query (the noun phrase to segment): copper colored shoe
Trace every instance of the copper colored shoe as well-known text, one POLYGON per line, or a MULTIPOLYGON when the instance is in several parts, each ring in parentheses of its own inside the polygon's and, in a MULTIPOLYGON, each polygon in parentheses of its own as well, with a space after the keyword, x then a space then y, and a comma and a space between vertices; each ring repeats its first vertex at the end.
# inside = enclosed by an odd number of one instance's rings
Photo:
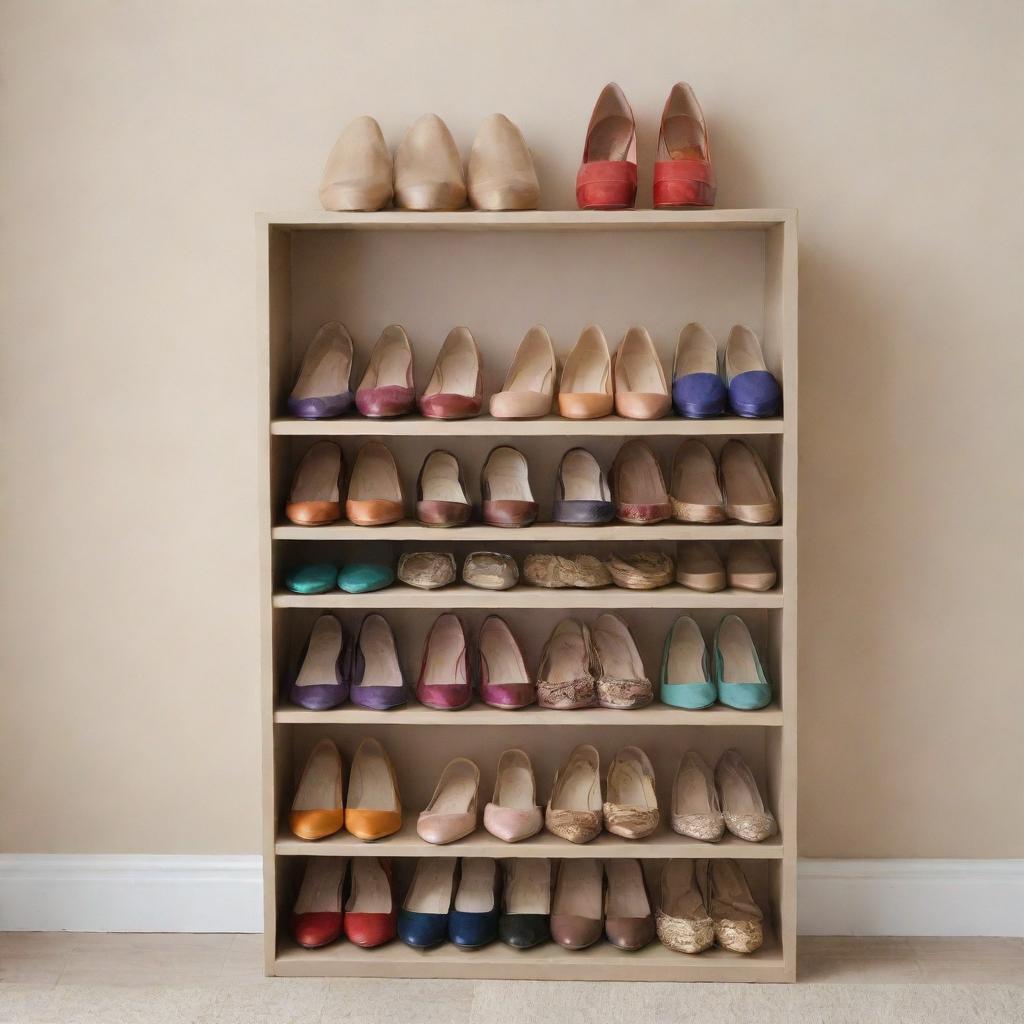
POLYGON ((309 755, 301 775, 291 807, 289 822, 291 830, 298 838, 313 841, 321 839, 340 831, 344 824, 343 779, 343 765, 336 745, 329 739, 323 739, 318 742, 309 755))
POLYGON ((605 934, 609 942, 621 949, 635 951, 647 946, 655 938, 655 924, 651 904, 641 863, 637 860, 615 859, 605 862, 606 885, 605 900, 605 934))
POLYGON ((420 672, 416 686, 416 696, 421 703, 437 710, 458 710, 468 705, 472 698, 472 692, 468 669, 467 642, 462 623, 456 615, 450 612, 439 615, 425 639, 420 672))
POLYGON ((347 801, 345 811, 345 826, 347 831, 363 841, 375 841, 399 831, 402 824, 402 810, 394 768, 383 746, 375 738, 367 737, 362 740, 357 749, 351 767, 347 801))
POLYGON ((604 828, 610 833, 628 839, 642 839, 656 831, 660 823, 653 768, 647 755, 637 747, 626 747, 619 751, 609 767, 606 784, 606 799, 603 805, 604 828))
POLYGON ((285 513, 289 521, 297 525, 312 526, 328 524, 341 519, 341 494, 344 471, 343 457, 339 445, 328 441, 321 441, 316 443, 306 452, 295 471, 285 513))
POLYGON ((467 195, 460 154, 447 126, 437 115, 425 113, 407 131, 395 153, 394 166, 394 199, 396 207, 421 211, 451 211, 463 208, 466 204, 467 195))
POLYGON ((726 515, 731 519, 747 524, 769 525, 778 522, 781 514, 780 505, 773 488, 769 474, 759 455, 744 442, 732 438, 723 447, 720 457, 721 487, 726 515))
POLYGON ((482 405, 482 372, 481 355, 471 332, 466 327, 455 327, 449 333, 437 357, 428 385, 418 401, 420 412, 427 418, 451 420, 469 418, 479 415, 482 405))
POLYGON ((559 414, 564 418, 577 419, 599 418, 611 414, 614 404, 610 354, 606 339, 600 327, 590 324, 581 334, 576 344, 565 361, 559 384, 558 405, 559 414))
POLYGON ((632 110, 621 89, 614 83, 609 83, 602 91, 595 105, 588 127, 581 166, 577 176, 576 187, 577 203, 580 209, 631 209, 635 202, 637 186, 636 141, 635 119, 632 110))
POLYGON ((581 844, 589 842, 600 834, 602 827, 602 806, 599 753, 593 746, 583 744, 574 749, 566 763, 557 771, 545 813, 545 827, 553 834, 574 843, 581 844))
POLYGON ((468 500, 461 464, 453 453, 439 449, 431 452, 424 461, 417 482, 416 516, 419 521, 429 526, 446 527, 463 525, 470 519, 471 506, 468 500))
POLYGON ((559 867, 551 909, 550 928, 552 939, 565 949, 578 950, 591 946, 601 938, 603 933, 603 892, 604 872, 600 861, 589 858, 562 859, 559 867))
POLYGON ((625 523, 650 524, 661 522, 671 517, 672 510, 661 468, 655 455, 642 440, 627 441, 619 450, 612 465, 611 483, 617 518, 625 523))
POLYGON ((467 187, 470 205, 479 210, 495 211, 536 209, 539 201, 539 184, 530 151, 519 128, 503 114, 498 113, 488 116, 481 125, 470 150, 467 169, 467 187))
POLYGON ((366 417, 379 418, 401 415, 412 411, 415 406, 415 394, 413 374, 413 354, 407 334, 400 325, 394 324, 384 329, 374 346, 366 369, 356 391, 355 400, 358 411, 366 417))
POLYGON ((681 522, 711 524, 720 523, 726 519, 726 511, 715 458, 703 442, 694 438, 681 443, 676 452, 673 462, 671 480, 671 499, 674 519, 681 522))
POLYGON ((537 519, 538 507, 530 487, 526 457, 518 450, 508 446, 498 446, 490 452, 484 465, 481 477, 482 517, 488 525, 510 528, 527 527, 537 519))
POLYGON ((544 327, 538 325, 531 328, 521 342, 505 378, 501 391, 491 397, 489 408, 492 417, 503 419, 530 419, 542 417, 550 413, 553 401, 556 373, 556 359, 550 336, 544 327))
POLYGON ((628 330, 615 354, 612 364, 613 374, 615 411, 621 417, 638 420, 652 420, 662 418, 671 408, 671 396, 662 364, 649 334, 644 327, 634 326, 628 330))
POLYGON ((378 526, 396 522, 404 517, 404 498, 396 464, 390 450, 383 444, 371 441, 366 443, 359 451, 351 476, 346 503, 346 517, 357 526, 378 526))
POLYGON ((655 208, 714 207, 716 194, 716 183, 711 161, 709 138, 703 112, 690 85, 680 82, 673 86, 662 113, 657 153, 653 176, 653 204, 655 208))
POLYGON ((417 824, 417 834, 427 842, 437 845, 448 844, 471 834, 477 827, 478 799, 480 776, 477 764, 463 757, 456 757, 445 767, 428 806, 420 813, 417 824))
POLYGON ((344 918, 342 896, 349 859, 342 857, 313 857, 308 859, 299 892, 294 905, 291 920, 291 930, 296 942, 305 948, 318 948, 334 942, 341 936, 344 918))
POLYGON ((543 811, 537 803, 536 783, 530 758, 523 750, 511 749, 503 752, 498 763, 493 799, 484 808, 484 826, 489 833, 506 842, 513 843, 531 837, 540 831, 543 826, 543 811))

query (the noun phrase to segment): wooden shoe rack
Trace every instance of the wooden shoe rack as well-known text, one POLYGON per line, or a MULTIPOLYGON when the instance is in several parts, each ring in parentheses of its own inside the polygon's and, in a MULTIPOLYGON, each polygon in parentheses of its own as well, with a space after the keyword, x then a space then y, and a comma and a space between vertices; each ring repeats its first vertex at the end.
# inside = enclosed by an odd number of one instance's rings
POLYGON ((795 977, 796 905, 797 215, 784 209, 705 211, 312 214, 260 216, 257 223, 259 388, 265 949, 267 974, 296 976, 434 977, 692 981, 788 981, 795 977), (447 945, 422 953, 396 942, 370 951, 343 941, 317 951, 298 948, 287 933, 290 908, 307 856, 393 856, 401 893, 415 857, 441 856, 641 858, 655 899, 659 869, 666 858, 739 857, 768 924, 763 949, 747 957, 714 949, 694 957, 671 952, 656 941, 638 953, 625 953, 603 942, 579 953, 548 944, 520 953, 497 942, 472 953, 447 945), (773 419, 562 420, 370 420, 357 415, 313 423, 288 418, 283 407, 303 351, 320 323, 343 320, 357 342, 353 389, 382 327, 403 323, 414 345, 418 390, 449 328, 462 323, 472 330, 483 352, 485 397, 498 389, 521 336, 536 322, 546 326, 562 359, 587 323, 600 323, 613 347, 633 322, 648 327, 669 376, 679 329, 699 320, 723 343, 732 324, 745 323, 759 333, 769 367, 783 382, 784 416, 773 419), (381 610, 393 626, 407 680, 415 682, 424 637, 440 610, 456 610, 472 638, 490 610, 505 616, 535 672, 542 647, 557 619, 572 614, 591 622, 604 609, 616 609, 630 625, 657 693, 664 638, 678 614, 693 614, 709 642, 719 617, 732 610, 746 619, 774 684, 774 701, 761 711, 680 710, 657 703, 635 711, 495 710, 477 702, 461 712, 438 712, 415 704, 386 713, 346 705, 321 713, 287 704, 284 689, 314 619, 331 608, 350 635, 369 611, 381 610), (427 592, 399 583, 376 593, 299 596, 282 588, 287 569, 310 562, 396 561, 404 550, 453 550, 458 563, 472 550, 562 554, 626 552, 655 548, 674 555, 677 541, 699 539, 726 543, 739 538, 764 539, 778 565, 779 583, 770 593, 732 591, 704 594, 673 585, 655 591, 539 589, 522 584, 500 593, 457 584, 427 592), (618 748, 634 743, 649 753, 655 769, 663 826, 649 839, 633 842, 606 834, 582 847, 546 834, 508 845, 482 830, 451 846, 433 847, 417 837, 414 824, 445 763, 458 753, 475 759, 482 771, 481 806, 490 798, 498 756, 507 747, 523 747, 532 757, 543 804, 557 767, 580 741, 598 746, 604 772, 618 748), (440 531, 411 521, 373 529, 342 523, 312 529, 288 525, 282 512, 294 466, 310 443, 323 437, 340 443, 349 469, 362 442, 381 439, 396 456, 411 511, 419 465, 432 448, 449 448, 461 458, 477 505, 480 468, 493 445, 507 442, 525 452, 541 514, 537 525, 517 530, 474 525, 440 531), (714 452, 730 437, 742 437, 764 457, 784 509, 780 525, 563 526, 549 523, 555 469, 566 449, 588 447, 606 469, 624 439, 646 437, 668 476, 675 447, 686 437, 703 437, 714 452), (344 832, 314 844, 292 837, 286 823, 295 780, 313 743, 325 735, 335 739, 347 766, 364 735, 378 737, 395 763, 406 817, 402 832, 374 844, 363 843, 344 832), (674 771, 684 750, 699 749, 711 764, 730 745, 742 750, 780 824, 780 835, 757 845, 729 837, 714 846, 676 835, 667 824, 674 771))

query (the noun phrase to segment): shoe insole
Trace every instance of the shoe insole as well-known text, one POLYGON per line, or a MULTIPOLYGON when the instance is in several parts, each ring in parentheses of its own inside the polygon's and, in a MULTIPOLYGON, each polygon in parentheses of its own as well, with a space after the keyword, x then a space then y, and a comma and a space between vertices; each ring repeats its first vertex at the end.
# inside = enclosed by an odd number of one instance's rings
POLYGON ((712 335, 699 325, 695 325, 684 331, 678 345, 675 372, 676 377, 697 373, 709 373, 717 375, 718 371, 716 343, 712 335))
POLYGON ((526 810, 531 810, 536 806, 534 777, 528 765, 507 762, 500 767, 494 803, 502 807, 526 810))
POLYGON ((758 339, 754 333, 745 327, 737 326, 731 331, 726 348, 726 365, 727 373, 730 378, 745 372, 756 371, 766 371, 766 366, 758 339))
POLYGON ((465 666, 463 656, 465 649, 465 637, 461 627, 455 616, 447 615, 441 617, 435 624, 428 636, 426 661, 421 674, 421 680, 426 686, 466 685, 465 666))
POLYGON ((624 115, 611 115, 605 117, 594 126, 589 135, 587 149, 587 162, 610 161, 619 161, 627 159, 634 130, 632 120, 624 115))
POLYGON ((462 858, 461 876, 454 904, 455 911, 472 913, 484 913, 494 910, 496 861, 490 858, 462 858))
POLYGON ((620 461, 617 475, 617 500, 624 504, 661 504, 667 500, 662 476, 659 467, 650 454, 640 449, 638 453, 629 454, 620 461))
POLYGON ((745 762, 737 763, 730 761, 725 769, 717 771, 716 776, 722 806, 730 814, 741 815, 759 815, 765 813, 765 807, 753 776, 745 762))
POLYGON ((296 680, 295 686, 320 685, 334 685, 338 682, 336 668, 342 645, 342 626, 333 615, 322 615, 316 622, 311 633, 307 652, 296 680))
POLYGON ((342 889, 349 858, 339 857, 312 857, 308 859, 298 895, 293 909, 295 914, 326 912, 340 913, 342 909, 342 889))
POLYGON ((768 504, 775 500, 774 492, 768 480, 766 471, 758 456, 744 445, 731 445, 727 453, 723 453, 722 472, 725 491, 730 505, 755 505, 768 504))
POLYGON ((294 399, 332 396, 347 391, 351 364, 351 357, 337 342, 325 337, 314 341, 304 358, 297 381, 291 393, 294 399))
POLYGON ((446 771, 441 782, 439 791, 426 810, 438 814, 463 814, 470 810, 476 797, 478 786, 478 780, 470 765, 460 761, 446 771))
POLYGON ((368 445, 361 450, 354 468, 347 498, 354 500, 382 500, 401 502, 402 496, 396 467, 390 452, 382 446, 368 445))
POLYGON ((610 860, 605 863, 605 870, 607 879, 606 917, 611 918, 644 918, 650 915, 651 909, 644 883, 642 869, 637 860, 610 860))
POLYGON ((319 442, 311 447, 303 457, 295 473, 290 494, 290 501, 294 503, 310 501, 331 501, 336 502, 340 500, 339 481, 342 461, 340 447, 330 442, 319 442))
POLYGON ((334 810, 340 808, 340 760, 337 749, 331 741, 325 740, 317 744, 305 766, 292 805, 292 810, 334 810))
POLYGON ((597 334, 585 332, 568 358, 564 368, 560 387, 561 391, 569 393, 596 393, 605 394, 609 393, 608 382, 610 367, 610 357, 606 346, 597 334))
POLYGON ((457 860, 453 857, 429 857, 418 860, 415 873, 404 903, 405 909, 414 912, 430 914, 448 914, 451 905, 454 876, 457 860))
POLYGON ((616 804, 653 809, 657 806, 657 800, 651 780, 645 775, 640 764, 631 760, 615 761, 609 775, 607 787, 608 802, 616 804))
POLYGON ((431 501, 442 501, 469 504, 459 479, 459 467, 455 457, 445 452, 436 452, 429 455, 421 480, 422 500, 431 501))
POLYGON ((515 357, 504 391, 531 392, 545 393, 551 388, 553 372, 553 354, 545 336, 538 331, 530 330, 515 357))
POLYGON ((576 450, 568 452, 562 461, 561 474, 565 500, 608 501, 610 496, 599 465, 594 457, 586 450, 576 450))
POLYGON ((393 909, 392 904, 391 891, 387 875, 377 859, 369 857, 356 857, 352 859, 351 888, 349 897, 345 905, 345 913, 390 913, 393 909))
POLYGON ((544 677, 552 683, 562 683, 588 676, 590 672, 584 642, 579 629, 559 626, 551 640, 547 653, 547 670, 544 677))
POLYGON ((371 615, 364 622, 359 635, 359 644, 364 658, 364 671, 361 683, 356 685, 371 686, 387 686, 402 687, 403 681, 392 634, 385 620, 381 616, 371 615))
POLYGON ((696 883, 693 861, 675 860, 666 863, 663 870, 661 890, 661 911, 672 917, 687 919, 704 918, 708 916, 704 903, 696 883))
POLYGON ((602 920, 602 910, 603 868, 599 861, 587 858, 580 859, 566 859, 562 861, 555 892, 552 910, 553 915, 577 916, 590 920, 602 920))
POLYGON ((602 615, 598 620, 592 632, 593 641, 602 665, 603 673, 606 677, 623 680, 644 678, 644 669, 638 653, 628 631, 612 617, 602 615))
POLYGON ((532 914, 549 915, 551 906, 550 863, 546 859, 516 858, 508 862, 509 866, 506 878, 505 896, 505 909, 507 914, 532 914))
POLYGON ((688 504, 718 506, 724 502, 717 474, 717 469, 714 458, 706 447, 699 442, 682 444, 674 462, 672 492, 675 498, 688 504))
POLYGON ((710 797, 709 787, 714 785, 704 774, 699 767, 691 762, 683 766, 675 781, 673 792, 673 811, 674 815, 697 814, 710 814, 716 812, 710 797))
POLYGON ((689 115, 675 115, 665 119, 662 126, 662 148, 666 150, 670 159, 706 159, 704 144, 704 133, 699 120, 689 115))
POLYGON ((398 800, 389 763, 386 755, 378 745, 364 742, 359 748, 351 768, 347 805, 349 809, 392 811, 398 811, 398 800))
POLYGON ((489 680, 492 684, 511 685, 528 685, 530 681, 522 660, 511 636, 500 627, 487 626, 479 635, 479 649, 481 657, 486 664, 489 680))
POLYGON ((729 617, 723 623, 718 636, 718 647, 722 660, 722 679, 726 682, 760 682, 760 677, 757 668, 757 661, 751 637, 745 624, 737 617, 729 617))
POLYGON ((485 477, 488 486, 490 501, 506 500, 530 502, 534 501, 529 484, 527 468, 523 456, 513 449, 499 448, 492 453, 485 467, 485 477))
POLYGON ((707 682, 704 660, 705 644, 701 633, 694 620, 687 618, 678 621, 673 628, 666 668, 666 683, 678 683, 707 682))
POLYGON ((552 795, 551 805, 553 809, 575 811, 601 811, 601 798, 599 780, 594 766, 591 762, 574 757, 568 764, 559 781, 556 793, 552 795))
POLYGON ((428 396, 438 394, 462 395, 470 397, 475 396, 479 366, 478 358, 469 332, 464 329, 458 329, 445 342, 430 381, 424 393, 428 396))

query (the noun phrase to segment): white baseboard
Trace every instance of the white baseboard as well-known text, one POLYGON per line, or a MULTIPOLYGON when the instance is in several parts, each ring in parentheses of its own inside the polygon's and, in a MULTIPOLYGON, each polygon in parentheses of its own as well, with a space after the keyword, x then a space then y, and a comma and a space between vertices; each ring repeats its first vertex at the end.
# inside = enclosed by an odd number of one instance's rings
MULTIPOLYGON (((0 854, 0 931, 225 932, 258 932, 262 930, 261 857, 252 856, 48 855, 0 854)), ((965 935, 1024 936, 1024 860, 801 860, 798 869, 798 931, 808 935, 965 935)))

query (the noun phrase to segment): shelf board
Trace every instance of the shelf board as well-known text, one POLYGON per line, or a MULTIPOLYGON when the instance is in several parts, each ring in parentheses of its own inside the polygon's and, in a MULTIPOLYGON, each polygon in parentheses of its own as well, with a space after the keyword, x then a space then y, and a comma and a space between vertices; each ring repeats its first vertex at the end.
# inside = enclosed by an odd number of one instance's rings
POLYGON ((667 435, 677 436, 746 435, 781 435, 784 431, 782 417, 755 419, 734 417, 700 420, 670 417, 652 421, 640 421, 613 416, 591 420, 572 420, 551 416, 530 420, 505 420, 482 416, 471 419, 444 421, 414 416, 391 419, 371 419, 355 416, 347 418, 312 421, 285 417, 271 420, 271 434, 285 436, 391 436, 447 437, 456 436, 526 437, 577 436, 645 437, 667 435))
POLYGON ((382 712, 349 705, 325 711, 311 711, 291 705, 279 705, 274 712, 274 722, 279 724, 314 725, 365 725, 500 726, 505 727, 534 726, 641 727, 654 725, 678 727, 707 726, 730 727, 737 726, 778 727, 783 724, 783 712, 775 703, 756 711, 742 711, 719 705, 700 710, 686 710, 659 703, 637 710, 615 710, 600 708, 560 711, 532 706, 512 711, 495 709, 478 701, 456 712, 439 711, 416 704, 382 712))
POLYGON ((400 582, 387 588, 360 594, 352 594, 336 591, 315 595, 301 595, 286 591, 274 592, 273 603, 274 608, 324 608, 372 610, 405 608, 458 609, 562 608, 566 609, 617 608, 739 609, 783 607, 782 589, 764 592, 728 589, 713 593, 703 593, 674 584, 653 590, 640 591, 612 586, 598 589, 572 588, 549 588, 519 585, 504 591, 492 591, 461 584, 426 591, 400 582))
POLYGON ((544 831, 529 839, 510 844, 498 839, 479 826, 473 834, 453 843, 438 846, 425 842, 416 833, 417 812, 406 810, 402 829, 396 834, 372 843, 364 842, 344 831, 313 843, 297 838, 283 824, 278 831, 275 846, 277 855, 305 856, 487 857, 496 858, 522 857, 585 858, 702 858, 777 859, 783 857, 783 844, 779 835, 760 843, 750 843, 728 834, 718 843, 706 843, 680 835, 663 825, 652 835, 642 840, 629 840, 604 832, 587 844, 576 844, 544 831))
POLYGON ((514 529, 477 524, 445 529, 426 526, 414 520, 404 520, 394 524, 373 527, 359 526, 346 521, 328 525, 307 527, 283 523, 274 526, 271 532, 273 540, 359 540, 448 542, 455 541, 490 542, 495 543, 553 541, 563 542, 649 540, 738 540, 743 539, 780 540, 783 536, 783 526, 754 526, 738 524, 716 525, 695 525, 671 522, 648 525, 617 524, 592 527, 545 523, 514 529))
POLYGON ((474 951, 461 950, 447 943, 430 950, 415 950, 397 940, 376 949, 364 949, 344 941, 318 949, 302 949, 289 936, 280 936, 273 972, 281 976, 335 976, 370 977, 539 979, 550 980, 772 982, 788 981, 780 943, 772 930, 767 928, 763 946, 753 954, 736 954, 715 947, 695 956, 673 952, 656 940, 640 951, 628 952, 602 941, 582 951, 567 950, 551 942, 526 950, 516 950, 497 941, 474 951))

